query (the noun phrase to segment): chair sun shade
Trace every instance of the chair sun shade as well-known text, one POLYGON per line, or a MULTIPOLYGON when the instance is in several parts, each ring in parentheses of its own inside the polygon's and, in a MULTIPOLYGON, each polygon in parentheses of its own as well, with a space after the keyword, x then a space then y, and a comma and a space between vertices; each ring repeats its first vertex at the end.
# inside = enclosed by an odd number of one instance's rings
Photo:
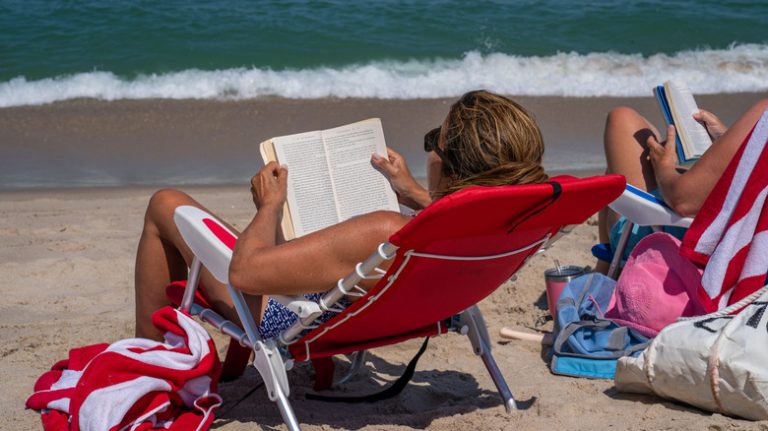
MULTIPOLYGON (((410 338, 433 335, 447 331, 445 321, 459 312, 466 316, 470 310, 479 327, 470 327, 468 333, 476 353, 482 357, 508 408, 514 408, 514 401, 491 356, 487 330, 475 305, 515 274, 534 253, 547 246, 563 227, 581 223, 619 196, 625 188, 623 176, 608 175, 582 179, 558 177, 545 184, 469 188, 445 197, 432 204, 390 238, 387 250, 395 250, 392 264, 386 274, 361 298, 334 317, 296 340, 288 337, 290 358, 295 361, 314 360, 396 343, 410 338)), ((220 281, 226 283, 226 267, 220 267, 231 255, 231 239, 228 232, 211 227, 211 216, 200 217, 197 237, 188 226, 195 224, 180 206, 176 215, 177 225, 198 259, 208 268, 208 261, 221 268, 209 268, 212 273, 222 275, 220 281), (198 235, 209 236, 219 250, 211 258, 201 245, 198 235)), ((274 358, 258 361, 259 352, 277 344, 274 340, 250 340, 251 336, 228 328, 226 332, 250 347, 256 346, 254 364, 265 379, 271 400, 276 401, 290 429, 298 429, 298 423, 287 400, 287 382, 275 376, 285 372, 282 362, 265 366, 264 361, 274 363, 274 358)), ((217 319, 206 318, 203 312, 203 320, 211 321, 221 329, 225 326, 217 319)), ((229 286, 236 304, 242 296, 229 286)), ((191 312, 200 314, 200 306, 192 306, 191 312)), ((190 302, 194 292, 187 291, 185 297, 190 302)), ((191 273, 196 271, 194 262, 191 273)))

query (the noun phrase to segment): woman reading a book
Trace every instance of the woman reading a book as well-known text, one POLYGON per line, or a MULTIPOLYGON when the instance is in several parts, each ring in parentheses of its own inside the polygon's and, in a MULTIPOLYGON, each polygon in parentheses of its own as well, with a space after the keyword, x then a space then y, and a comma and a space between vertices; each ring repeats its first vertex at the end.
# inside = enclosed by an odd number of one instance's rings
MULTIPOLYGON (((728 129, 716 115, 702 109, 693 117, 705 126, 713 142, 696 163, 687 170, 679 169, 675 143, 676 130, 673 125, 667 128, 665 141, 660 141, 660 133, 650 122, 631 108, 621 107, 611 110, 608 115, 604 135, 604 143, 607 166, 607 172, 625 175, 627 183, 651 193, 664 200, 669 207, 681 216, 695 216, 736 152, 761 115, 768 107, 768 98, 755 104, 728 129)), ((601 243, 616 242, 625 221, 607 207, 599 213, 599 234, 601 243)), ((631 236, 626 253, 646 234, 651 232, 647 228, 648 232, 638 231, 631 236)), ((685 232, 678 228, 672 228, 677 230, 673 234, 680 237, 685 232)), ((607 264, 600 262, 597 269, 607 270, 607 264)))
MULTIPOLYGON (((288 169, 271 161, 251 179, 251 192, 257 211, 249 225, 240 233, 231 262, 229 280, 232 285, 246 293, 255 315, 262 316, 260 332, 266 339, 294 323, 277 302, 267 300, 270 294, 307 294, 324 292, 411 219, 397 212, 381 211, 362 215, 287 242, 280 240, 279 227, 286 198, 288 169)), ((373 156, 370 163, 389 180, 401 203, 416 210, 426 207, 434 200, 466 187, 538 183, 548 179, 541 165, 544 149, 541 133, 531 114, 510 99, 484 91, 466 93, 453 105, 443 123, 425 135, 428 189, 421 187, 411 174, 402 156, 393 150, 388 150, 388 158, 373 156)), ((137 253, 135 282, 136 304, 136 336, 159 339, 161 335, 151 323, 151 313, 168 303, 164 288, 173 280, 184 279, 192 254, 177 230, 173 220, 174 209, 181 205, 204 207, 181 191, 167 189, 156 192, 150 200, 137 253)), ((204 294, 219 312, 230 320, 238 321, 226 288, 203 269, 204 294)))

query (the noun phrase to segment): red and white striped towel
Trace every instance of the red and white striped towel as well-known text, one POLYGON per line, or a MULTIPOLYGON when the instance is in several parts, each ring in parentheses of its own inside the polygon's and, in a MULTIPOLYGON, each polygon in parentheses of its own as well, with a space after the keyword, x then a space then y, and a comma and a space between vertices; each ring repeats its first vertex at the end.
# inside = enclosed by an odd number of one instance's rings
POLYGON ((215 392, 221 367, 213 341, 202 327, 186 315, 170 307, 166 307, 157 311, 152 318, 155 325, 165 332, 165 343, 137 338, 122 340, 110 345, 100 344, 72 349, 68 359, 59 362, 38 379, 33 393, 26 402, 27 407, 41 411, 44 430, 91 430, 95 431, 116 430, 207 430, 212 421, 214 409, 221 405, 221 399, 215 392))
POLYGON ((681 253, 695 262, 705 266, 699 297, 709 312, 721 309, 743 298, 763 286, 768 272, 768 208, 765 203, 768 192, 768 111, 766 111, 735 155, 695 218, 682 243, 681 253))

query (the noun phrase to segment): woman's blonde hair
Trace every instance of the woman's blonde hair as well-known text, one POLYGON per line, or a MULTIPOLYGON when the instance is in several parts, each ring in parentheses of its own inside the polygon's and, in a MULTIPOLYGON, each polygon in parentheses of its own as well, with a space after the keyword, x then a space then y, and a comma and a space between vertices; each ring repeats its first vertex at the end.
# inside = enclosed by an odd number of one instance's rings
POLYGON ((443 174, 451 179, 450 184, 446 189, 436 191, 435 197, 440 197, 470 186, 489 186, 540 183, 546 181, 548 177, 541 164, 544 152, 544 146, 541 132, 534 118, 521 106, 508 98, 482 90, 467 93, 451 106, 446 122, 442 128, 441 135, 444 144, 443 153, 443 174))

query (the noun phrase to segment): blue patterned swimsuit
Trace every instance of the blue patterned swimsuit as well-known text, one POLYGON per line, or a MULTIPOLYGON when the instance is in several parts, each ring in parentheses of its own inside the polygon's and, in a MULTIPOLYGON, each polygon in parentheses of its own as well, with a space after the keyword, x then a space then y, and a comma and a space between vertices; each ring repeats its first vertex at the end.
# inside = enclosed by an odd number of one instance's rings
MULTIPOLYGON (((277 338, 280 333, 289 328, 298 320, 298 316, 291 311, 279 302, 270 297, 263 316, 259 325, 258 330, 262 339, 268 339, 277 338)), ((323 313, 316 322, 323 323, 327 321, 338 313, 328 311, 323 313)), ((307 299, 317 303, 324 293, 310 293, 302 295, 307 299)), ((338 304, 343 307, 349 304, 343 297, 338 304)))

